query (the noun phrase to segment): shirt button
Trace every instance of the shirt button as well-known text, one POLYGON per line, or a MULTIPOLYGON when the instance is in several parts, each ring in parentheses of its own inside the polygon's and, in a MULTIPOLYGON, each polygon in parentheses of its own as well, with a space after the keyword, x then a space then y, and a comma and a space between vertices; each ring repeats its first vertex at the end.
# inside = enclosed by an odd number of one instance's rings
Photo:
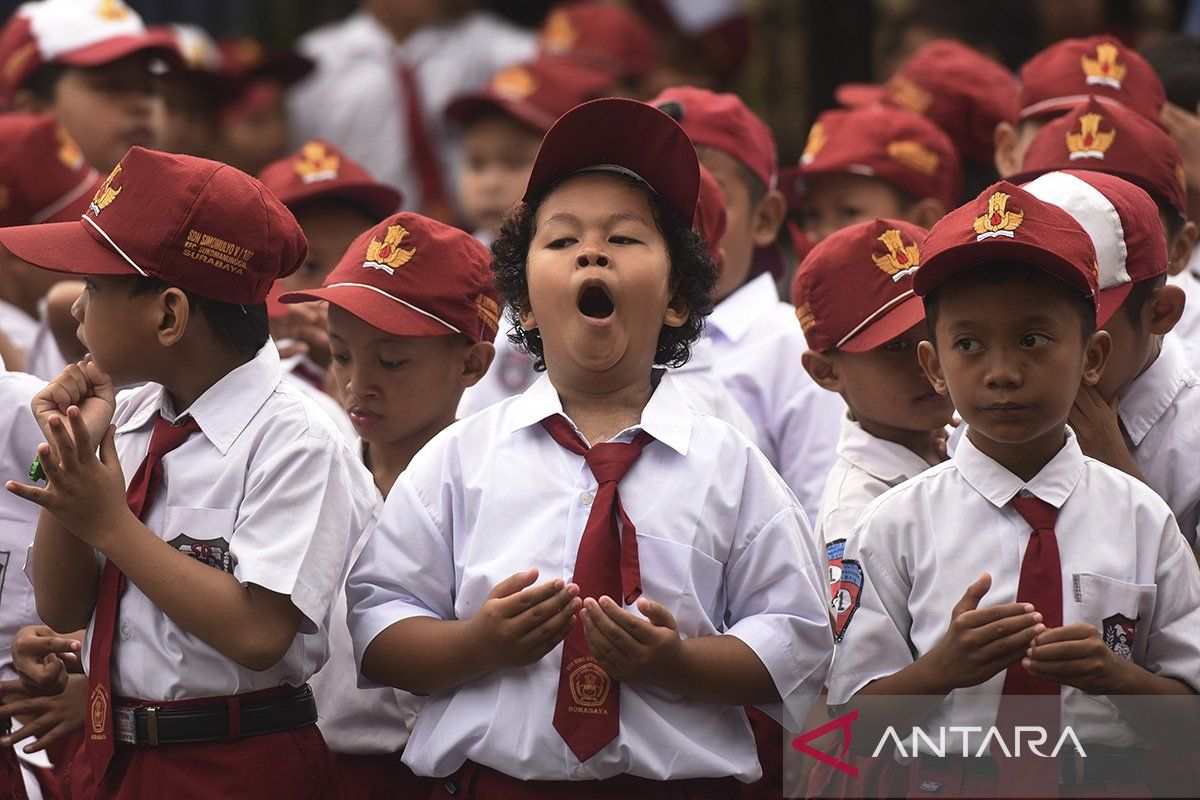
POLYGON ((582 506, 589 506, 593 502, 594 496, 591 492, 586 491, 581 494, 579 499, 582 506))
POLYGON ((132 635, 132 630, 130 624, 127 622, 122 622, 120 630, 120 636, 123 641, 127 641, 131 639, 132 635))
POLYGON ((590 777, 589 771, 585 766, 580 766, 575 770, 574 774, 576 778, 582 779, 586 779, 590 777))

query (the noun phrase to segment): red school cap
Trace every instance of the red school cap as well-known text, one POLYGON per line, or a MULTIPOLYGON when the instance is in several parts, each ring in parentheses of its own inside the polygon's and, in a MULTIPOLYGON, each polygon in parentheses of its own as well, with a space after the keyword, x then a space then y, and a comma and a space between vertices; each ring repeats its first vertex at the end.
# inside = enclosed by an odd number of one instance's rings
POLYGON ((1097 97, 1091 97, 1064 115, 1047 123, 1035 136, 1025 154, 1020 174, 1009 178, 1013 183, 1022 183, 1044 173, 1060 170, 1086 170, 1116 175, 1139 186, 1164 206, 1171 206, 1182 218, 1188 215, 1186 179, 1179 146, 1166 130, 1128 107, 1113 103, 1101 103, 1097 97))
POLYGON ((722 259, 720 253, 721 244, 727 228, 727 217, 725 200, 723 190, 711 172, 701 165, 700 170, 700 185, 694 223, 692 227, 704 235, 707 251, 716 265, 720 268, 722 259))
POLYGON ((498 72, 483 90, 456 98, 446 109, 446 116, 461 125, 477 114, 491 110, 505 114, 531 127, 539 133, 545 133, 560 116, 581 103, 609 94, 614 87, 615 80, 612 74, 597 66, 569 57, 543 58, 531 63, 514 65, 498 72))
POLYGON ((967 45, 951 40, 934 40, 915 51, 883 86, 845 84, 836 90, 837 100, 844 105, 854 107, 880 102, 926 116, 946 132, 964 159, 989 165, 994 161, 994 128, 1002 121, 1015 121, 1017 85, 1015 78, 1004 66, 967 45))
POLYGON ((675 120, 651 105, 628 99, 606 98, 584 103, 567 112, 546 132, 532 168, 524 200, 543 194, 562 180, 576 173, 592 170, 608 170, 632 174, 643 182, 686 222, 694 221, 700 182, 698 158, 691 140, 675 120))
POLYGON ((642 79, 653 73, 658 61, 657 42, 647 22, 633 10, 610 2, 595 0, 587 2, 575 2, 553 9, 547 16, 538 34, 539 56, 568 56, 591 63, 603 69, 616 80, 642 79))
POLYGON ((320 289, 286 292, 279 298, 283 304, 325 300, 344 309, 377 329, 396 336, 431 336, 461 333, 476 342, 495 340, 501 304, 492 281, 489 250, 466 232, 418 214, 403 211, 386 219, 357 237, 320 289))
POLYGON ((98 67, 137 53, 149 52, 177 66, 181 60, 173 37, 165 31, 147 29, 141 17, 121 0, 37 0, 20 5, 0 32, 0 103, 7 107, 15 93, 42 65, 51 63, 83 68, 98 67))
POLYGON ((307 243, 291 212, 258 181, 228 165, 195 157, 162 153, 134 146, 101 184, 83 216, 77 221, 0 229, 0 242, 22 260, 47 270, 72 274, 155 277, 172 285, 221 302, 248 305, 262 303, 275 279, 293 273, 306 258, 307 243))
POLYGON ((677 121, 697 147, 709 147, 722 151, 742 164, 768 189, 775 189, 778 182, 778 159, 774 137, 769 127, 736 94, 715 92, 690 86, 679 86, 666 89, 650 102, 677 121))
POLYGON ((65 129, 52 116, 12 113, 0 115, 0 139, 5 145, 0 151, 0 227, 79 219, 85 211, 100 182, 100 175, 87 164, 81 151, 65 129))
POLYGON ((346 199, 365 205, 378 220, 395 212, 403 201, 402 193, 393 187, 378 182, 360 165, 332 145, 320 140, 306 142, 296 153, 270 164, 261 171, 258 178, 283 204, 293 211, 304 203, 325 199, 346 199))
POLYGON ((1008 260, 1030 264, 1056 277, 1094 299, 1098 289, 1098 270, 1096 254, 1091 238, 1073 217, 1057 205, 1042 200, 1007 181, 1000 181, 984 190, 978 197, 949 213, 934 225, 921 244, 923 260, 913 279, 913 290, 922 297, 960 272, 989 261, 1008 260))
POLYGON ((817 352, 835 348, 854 353, 865 352, 885 344, 925 318, 923 303, 912 291, 912 277, 921 264, 920 243, 928 233, 925 229, 907 222, 885 219, 876 219, 839 230, 815 246, 799 266, 793 281, 791 298, 809 347, 817 352))
POLYGON ((1149 63, 1133 49, 1125 46, 1112 36, 1096 36, 1088 38, 1063 39, 1047 47, 1024 64, 1019 72, 1018 113, 1021 120, 1053 115, 1071 108, 1093 96, 1103 103, 1123 105, 1156 122, 1167 98, 1163 84, 1149 63))
POLYGON ((1024 190, 1043 201, 1056 205, 1071 215, 1090 237, 1096 254, 1098 270, 1098 324, 1103 326, 1123 303, 1135 282, 1155 277, 1168 272, 1169 258, 1166 241, 1156 205, 1148 193, 1137 186, 1114 175, 1082 170, 1048 173, 1022 186, 1024 190))
POLYGON ((903 109, 880 105, 858 109, 837 109, 824 112, 813 126, 800 162, 802 176, 836 173, 850 173, 879 178, 917 199, 932 197, 942 202, 947 209, 955 205, 962 187, 962 169, 957 151, 947 135, 930 120, 903 109))

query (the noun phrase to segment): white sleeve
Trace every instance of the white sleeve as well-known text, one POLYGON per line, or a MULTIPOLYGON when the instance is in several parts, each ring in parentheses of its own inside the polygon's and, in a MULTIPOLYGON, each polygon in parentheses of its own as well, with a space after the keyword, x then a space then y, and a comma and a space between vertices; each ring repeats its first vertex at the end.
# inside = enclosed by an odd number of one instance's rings
POLYGON ((1157 589, 1153 614, 1150 622, 1144 665, 1149 672, 1183 681, 1195 691, 1200 691, 1200 569, 1187 542, 1179 533, 1174 517, 1167 512, 1162 523, 1163 531, 1155 579, 1157 589))
POLYGON ((812 522, 817 518, 826 480, 835 462, 842 418, 847 411, 841 396, 817 386, 798 365, 802 375, 787 392, 781 393, 781 405, 772 412, 767 434, 772 441, 771 449, 775 454, 775 463, 782 477, 800 501, 812 522))

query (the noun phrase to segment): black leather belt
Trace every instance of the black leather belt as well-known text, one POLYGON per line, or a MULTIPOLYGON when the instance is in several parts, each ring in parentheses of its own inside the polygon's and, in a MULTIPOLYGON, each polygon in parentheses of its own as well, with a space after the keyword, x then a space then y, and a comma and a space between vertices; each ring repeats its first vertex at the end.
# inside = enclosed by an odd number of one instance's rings
MULTIPOLYGON (((1087 757, 1080 756, 1073 748, 1065 748, 1059 753, 1060 785, 1072 785, 1123 782, 1137 782, 1145 779, 1146 769, 1146 750, 1138 747, 1123 748, 1092 744, 1083 746, 1087 757)), ((999 762, 988 756, 973 757, 961 756, 940 757, 921 755, 921 764, 936 772, 949 773, 960 763, 963 773, 970 776, 996 779, 999 775, 999 762)))
POLYGON ((314 724, 317 720, 317 710, 311 687, 305 685, 282 696, 268 699, 240 701, 235 698, 223 698, 206 706, 174 708, 151 705, 124 705, 119 702, 115 705, 114 718, 117 742, 139 745, 154 745, 211 742, 282 732, 314 724), (231 707, 235 702, 236 710, 231 718, 231 707))

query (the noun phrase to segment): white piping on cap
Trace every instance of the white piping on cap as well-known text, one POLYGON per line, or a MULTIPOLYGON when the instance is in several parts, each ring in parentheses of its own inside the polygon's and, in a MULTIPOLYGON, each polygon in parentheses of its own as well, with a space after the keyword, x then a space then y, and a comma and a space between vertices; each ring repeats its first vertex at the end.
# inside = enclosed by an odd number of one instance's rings
POLYGON ((391 294, 377 287, 365 284, 350 282, 343 282, 328 285, 322 288, 351 287, 361 288, 376 292, 421 314, 430 318, 444 326, 454 333, 463 333, 460 329, 454 326, 437 316, 391 294))
POLYGON ((86 222, 92 225, 104 238, 124 259, 129 264, 143 277, 149 277, 149 274, 144 270, 126 254, 96 222, 86 215, 80 218, 86 222))

